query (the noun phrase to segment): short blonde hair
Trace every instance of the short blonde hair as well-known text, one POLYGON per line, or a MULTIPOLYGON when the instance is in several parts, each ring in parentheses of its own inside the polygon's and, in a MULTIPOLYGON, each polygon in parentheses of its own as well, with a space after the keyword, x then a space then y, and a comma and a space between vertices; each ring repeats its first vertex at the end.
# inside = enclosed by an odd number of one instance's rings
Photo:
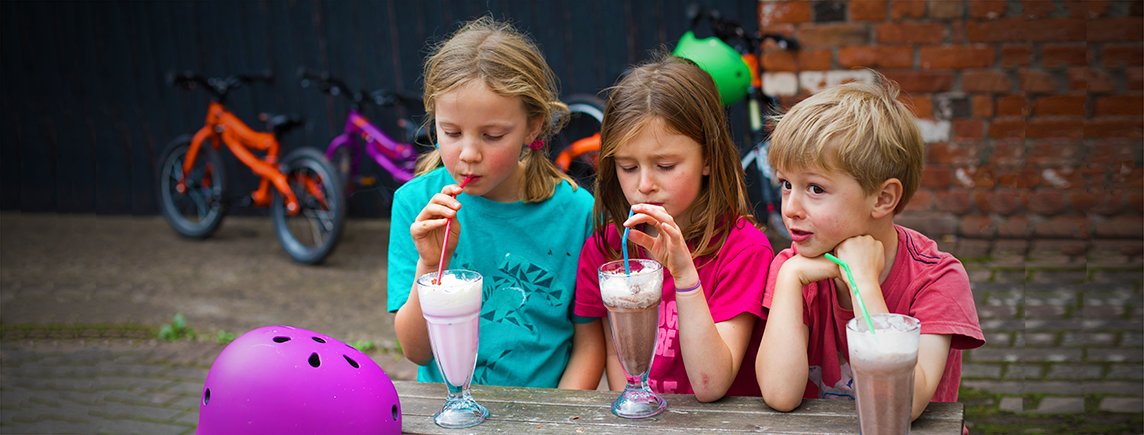
POLYGON ((924 143, 914 115, 897 99, 899 91, 895 83, 877 74, 879 84, 849 83, 824 90, 795 105, 785 114, 777 118, 778 123, 772 135, 768 159, 773 168, 782 171, 812 167, 841 171, 855 178, 867 194, 873 194, 885 180, 898 179, 903 185, 902 196, 895 209, 895 214, 900 213, 909 202, 919 185, 924 165, 924 143))
MULTIPOLYGON (((424 86, 423 101, 426 112, 425 127, 429 126, 435 118, 435 102, 438 97, 474 80, 479 80, 497 95, 521 97, 529 123, 540 120, 541 128, 537 139, 546 139, 558 132, 568 118, 568 107, 558 100, 559 92, 555 76, 535 43, 508 23, 485 16, 465 24, 448 38, 434 47, 424 64, 424 86)), ((576 183, 559 169, 546 157, 544 149, 531 149, 523 144, 521 160, 525 162, 525 172, 520 194, 523 202, 537 202, 552 197, 561 178, 576 188, 576 183)), ((416 172, 419 176, 440 167, 442 162, 439 151, 434 150, 419 159, 416 172)))

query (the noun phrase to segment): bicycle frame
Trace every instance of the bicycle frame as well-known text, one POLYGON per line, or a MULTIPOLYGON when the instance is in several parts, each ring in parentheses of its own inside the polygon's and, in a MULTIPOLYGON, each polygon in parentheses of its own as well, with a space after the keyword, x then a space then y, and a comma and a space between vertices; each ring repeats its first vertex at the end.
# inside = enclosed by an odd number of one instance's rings
MULTIPOLYGON (((391 138, 374 125, 356 109, 351 108, 348 114, 343 133, 331 140, 325 154, 328 160, 333 161, 338 148, 353 145, 356 137, 360 137, 365 143, 364 152, 375 161, 397 181, 403 183, 412 179, 417 154, 412 145, 401 143, 391 138)), ((349 174, 351 179, 359 173, 361 162, 361 149, 357 147, 351 147, 351 165, 349 174)))
MULTIPOLYGON (((224 143, 235 156, 261 178, 259 188, 251 195, 254 205, 262 207, 270 206, 272 198, 269 189, 271 183, 283 195, 289 215, 296 216, 300 209, 297 199, 287 182, 287 178, 277 167, 279 144, 273 133, 267 132, 256 132, 227 110, 224 105, 216 101, 210 101, 205 124, 193 137, 183 164, 183 178, 179 180, 176 189, 182 194, 186 189, 184 181, 193 168, 200 149, 205 141, 210 140, 212 148, 218 151, 224 143), (247 148, 267 152, 265 159, 260 159, 252 154, 247 148)), ((303 180, 305 187, 325 205, 325 198, 312 180, 303 180)))

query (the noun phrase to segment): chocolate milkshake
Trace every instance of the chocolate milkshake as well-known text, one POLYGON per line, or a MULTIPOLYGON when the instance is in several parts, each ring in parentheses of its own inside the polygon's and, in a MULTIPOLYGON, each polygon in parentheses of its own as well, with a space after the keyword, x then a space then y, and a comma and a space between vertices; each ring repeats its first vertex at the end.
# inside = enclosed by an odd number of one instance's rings
POLYGON ((630 270, 625 270, 625 260, 615 261, 604 264, 599 270, 599 278, 602 300, 607 309, 611 332, 616 351, 627 377, 625 391, 612 403, 612 410, 616 415, 627 418, 639 418, 652 416, 661 413, 666 407, 666 401, 648 388, 646 377, 652 364, 656 349, 659 318, 659 307, 661 299, 664 272, 661 264, 653 260, 639 259, 626 262, 630 270))

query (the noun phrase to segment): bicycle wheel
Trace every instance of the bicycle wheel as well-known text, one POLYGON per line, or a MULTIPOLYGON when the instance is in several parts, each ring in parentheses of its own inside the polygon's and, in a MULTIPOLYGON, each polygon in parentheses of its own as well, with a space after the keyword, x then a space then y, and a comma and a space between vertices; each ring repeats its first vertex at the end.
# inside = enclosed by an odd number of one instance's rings
POLYGON ((599 153, 599 147, 592 147, 591 151, 584 152, 583 149, 573 149, 576 142, 593 136, 600 132, 605 104, 598 98, 588 95, 572 95, 565 100, 570 112, 568 123, 554 138, 552 150, 559 154, 555 157, 559 166, 567 166, 561 168, 582 186, 590 191, 594 191, 594 185, 599 153))
POLYGON ((346 208, 345 195, 335 169, 318 150, 303 148, 290 153, 284 160, 285 172, 289 184, 299 203, 300 211, 294 216, 289 216, 282 195, 275 190, 271 213, 276 234, 285 251, 294 261, 304 264, 318 264, 331 254, 339 241, 342 233, 346 208))
POLYGON ((179 192, 178 183, 183 177, 183 164, 191 142, 191 135, 183 135, 173 140, 161 154, 156 178, 160 210, 174 230, 185 237, 194 238, 206 238, 217 230, 228 210, 229 205, 225 198, 227 183, 225 169, 217 152, 205 143, 199 150, 192 169, 185 179, 183 192, 179 192))

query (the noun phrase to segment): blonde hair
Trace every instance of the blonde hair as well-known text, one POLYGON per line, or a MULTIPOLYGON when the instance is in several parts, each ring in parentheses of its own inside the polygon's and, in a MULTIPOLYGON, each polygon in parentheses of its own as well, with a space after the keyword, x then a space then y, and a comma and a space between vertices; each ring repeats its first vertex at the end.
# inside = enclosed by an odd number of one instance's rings
MULTIPOLYGON (((559 93, 555 76, 537 46, 526 36, 519 32, 510 24, 485 16, 467 23, 445 40, 434 47, 424 66, 424 88, 423 101, 427 114, 425 124, 428 130, 435 117, 435 102, 438 97, 474 80, 479 80, 493 92, 501 96, 520 97, 530 124, 539 119, 542 126, 537 139, 547 139, 560 130, 568 116, 568 109, 558 98, 559 93)), ((524 202, 535 202, 547 199, 553 195, 560 180, 566 180, 574 189, 578 186, 571 178, 562 172, 546 157, 544 149, 533 149, 523 146, 521 160, 526 163, 520 195, 524 202)), ((419 157, 416 174, 422 175, 443 165, 439 151, 434 150, 419 157)))
POLYGON ((924 165, 924 143, 914 115, 897 99, 899 91, 895 83, 877 74, 879 84, 849 83, 824 90, 795 105, 788 113, 777 118, 778 123, 772 135, 768 159, 773 167, 781 171, 811 167, 840 171, 855 178, 866 194, 873 194, 885 180, 898 179, 903 185, 902 196, 895 209, 895 214, 900 213, 909 202, 919 185, 924 165))
MULTIPOLYGON (((631 206, 624 195, 615 170, 615 154, 618 147, 629 142, 658 119, 669 132, 686 136, 699 144, 704 163, 710 167, 710 174, 704 177, 699 195, 694 201, 692 223, 682 230, 684 238, 693 246, 691 253, 693 258, 711 254, 721 248, 737 218, 742 217, 755 224, 747 199, 743 172, 736 147, 731 138, 718 91, 711 76, 691 61, 683 58, 660 54, 653 60, 637 66, 614 86, 606 104, 601 130, 601 147, 594 208, 594 226, 597 234, 604 234, 608 225, 613 225, 619 232, 631 206)), ((598 246, 609 258, 616 258, 619 254, 600 238, 598 246)))

